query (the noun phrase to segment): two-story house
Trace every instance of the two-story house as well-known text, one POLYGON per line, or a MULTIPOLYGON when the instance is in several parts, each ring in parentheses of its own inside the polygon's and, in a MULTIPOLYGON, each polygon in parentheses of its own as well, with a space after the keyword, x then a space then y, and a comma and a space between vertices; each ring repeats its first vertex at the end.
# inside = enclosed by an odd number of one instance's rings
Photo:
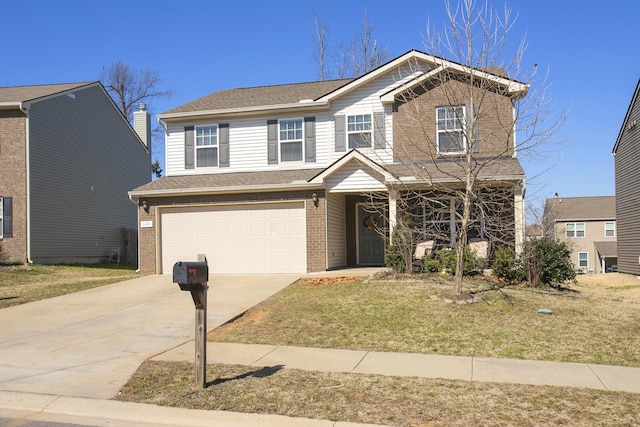
POLYGON ((613 149, 615 174, 616 210, 618 225, 618 268, 619 272, 640 276, 640 217, 640 174, 638 168, 640 157, 640 79, 637 84, 613 149))
POLYGON ((543 224, 545 237, 565 242, 572 252, 572 261, 579 273, 603 273, 617 271, 617 238, 616 215, 616 196, 601 196, 599 197, 575 197, 567 198, 555 197, 546 200, 543 217, 543 224))
MULTIPOLYGON (((0 248, 4 261, 47 263, 87 263, 105 261, 114 254, 123 258, 127 255, 119 248, 134 247, 122 241, 122 229, 137 229, 137 210, 129 201, 127 191, 150 181, 150 155, 147 130, 149 119, 146 111, 136 112, 142 138, 133 130, 99 82, 57 84, 0 88, 0 248)), ((134 250, 129 259, 134 262, 137 255, 134 250)))
MULTIPOLYGON (((460 204, 451 193, 440 193, 444 189, 461 187, 459 172, 465 153, 473 152, 472 164, 487 166, 473 170, 474 178, 486 183, 482 191, 497 191, 507 195, 497 212, 505 216, 508 230, 501 237, 502 243, 517 247, 524 239, 523 203, 524 173, 515 153, 513 102, 526 94, 528 86, 498 73, 473 69, 418 51, 412 50, 359 78, 221 90, 158 115, 166 131, 166 176, 129 192, 131 199, 139 205, 141 266, 142 274, 171 273, 174 262, 195 259, 197 254, 206 255, 212 273, 312 272, 355 266, 384 265, 385 246, 400 214, 406 209, 406 194, 413 193, 423 214, 423 235, 436 228, 454 239, 460 204), (452 101, 448 93, 466 92, 486 101, 481 115, 476 104, 452 101)), ((486 237, 479 225, 473 237, 486 237)))

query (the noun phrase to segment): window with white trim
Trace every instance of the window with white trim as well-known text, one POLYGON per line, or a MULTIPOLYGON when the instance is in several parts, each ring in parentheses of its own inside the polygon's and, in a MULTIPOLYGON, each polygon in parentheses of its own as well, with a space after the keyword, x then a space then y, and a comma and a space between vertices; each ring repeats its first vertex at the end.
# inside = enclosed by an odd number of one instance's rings
POLYGON ((566 238, 581 238, 585 237, 585 222, 574 222, 572 223, 566 223, 566 238))
POLYGON ((588 257, 588 252, 579 252, 578 255, 578 264, 579 268, 588 268, 589 264, 588 257))
POLYGON ((604 224, 605 232, 605 237, 615 237, 615 222, 613 221, 609 222, 605 222, 604 224))
POLYGON ((195 126, 195 139, 196 161, 196 167, 218 167, 218 125, 207 125, 205 126, 195 126))
POLYGON ((347 116, 347 137, 349 149, 356 148, 371 148, 373 137, 372 114, 356 114, 347 116))
POLYGON ((466 110, 466 106, 449 106, 445 107, 436 107, 437 151, 440 154, 460 154, 465 152, 466 148, 466 138, 464 128, 466 110))
POLYGON ((279 121, 279 138, 280 158, 282 162, 295 161, 303 161, 303 119, 288 119, 279 121))

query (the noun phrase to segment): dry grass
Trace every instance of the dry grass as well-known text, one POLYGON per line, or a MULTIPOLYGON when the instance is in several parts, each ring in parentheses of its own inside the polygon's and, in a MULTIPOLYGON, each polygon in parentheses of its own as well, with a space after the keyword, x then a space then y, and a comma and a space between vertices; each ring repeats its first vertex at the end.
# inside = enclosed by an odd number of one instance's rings
MULTIPOLYGON (((492 289, 488 282, 478 281, 468 283, 469 290, 482 299, 478 303, 461 305, 445 302, 452 286, 448 281, 438 278, 421 281, 366 281, 340 278, 325 280, 301 281, 247 312, 245 316, 208 334, 211 340, 222 341, 341 348, 575 361, 640 366, 640 294, 635 279, 617 275, 580 277, 570 291, 544 293, 520 288, 492 289), (541 316, 536 308, 550 308, 554 315, 541 316)), ((478 425, 487 426, 631 426, 640 425, 640 397, 636 394, 561 387, 485 383, 343 373, 308 372, 275 366, 261 368, 233 365, 208 365, 208 377, 211 381, 205 390, 194 387, 192 363, 146 362, 116 398, 124 400, 190 408, 270 414, 409 427, 478 425)))
POLYGON ((189 363, 146 362, 122 390, 117 399, 186 408, 286 415, 287 416, 400 426, 586 426, 629 426, 640 425, 640 404, 638 395, 562 387, 549 387, 412 378, 388 377, 360 374, 309 372, 278 367, 255 368, 235 365, 208 365, 208 376, 212 381, 205 390, 193 386, 193 366, 189 363))
POLYGON ((49 298, 117 282, 134 277, 135 272, 132 266, 108 264, 106 265, 73 265, 69 266, 59 265, 45 266, 41 265, 25 266, 0 266, 0 309, 7 307, 49 298))
POLYGON ((437 278, 424 281, 385 281, 341 280, 318 282, 300 281, 273 298, 248 311, 244 317, 208 334, 211 341, 382 351, 578 362, 640 367, 640 294, 624 285, 599 286, 593 282, 575 285, 573 289, 560 292, 543 292, 515 287, 492 289, 490 282, 482 281, 469 282, 468 287, 481 300, 477 303, 462 305, 446 302, 452 285, 446 279, 437 278), (539 307, 553 310, 553 315, 545 316, 538 314, 539 307))

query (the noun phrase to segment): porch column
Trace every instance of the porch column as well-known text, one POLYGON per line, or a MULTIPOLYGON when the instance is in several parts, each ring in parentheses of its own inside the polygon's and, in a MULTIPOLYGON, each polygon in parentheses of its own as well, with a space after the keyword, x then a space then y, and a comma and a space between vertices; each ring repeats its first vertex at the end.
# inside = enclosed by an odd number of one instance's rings
POLYGON ((397 213, 397 194, 398 196, 397 190, 393 189, 388 189, 389 205, 389 233, 390 243, 393 244, 393 231, 396 225, 397 213))
POLYGON ((524 193, 524 183, 521 188, 517 189, 515 192, 514 199, 515 235, 515 248, 516 254, 522 254, 524 247, 525 225, 525 216, 524 193))

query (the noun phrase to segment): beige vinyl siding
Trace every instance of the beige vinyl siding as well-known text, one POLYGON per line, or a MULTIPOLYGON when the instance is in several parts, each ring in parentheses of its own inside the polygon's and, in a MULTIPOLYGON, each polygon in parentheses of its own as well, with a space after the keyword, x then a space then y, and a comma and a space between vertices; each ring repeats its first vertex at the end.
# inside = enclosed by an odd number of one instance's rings
POLYGON ((636 98, 636 104, 630 107, 630 114, 625 124, 635 122, 639 124, 624 130, 615 153, 616 213, 617 219, 618 271, 622 273, 640 275, 640 209, 640 176, 637 171, 640 158, 640 107, 636 98))
POLYGON ((332 269, 346 266, 346 226, 345 199, 344 195, 328 193, 327 198, 327 268, 332 269))
POLYGON ((601 273, 601 261, 595 247, 595 242, 612 241, 616 241, 616 237, 605 237, 604 223, 608 221, 616 221, 613 219, 605 220, 580 220, 561 222, 556 223, 556 235, 560 241, 564 241, 572 252, 571 261, 577 269, 579 266, 579 252, 585 252, 589 254, 587 269, 591 269, 596 273, 601 273), (566 238, 566 223, 584 223, 585 237, 580 237, 566 238))
POLYGON ((363 166, 355 160, 346 165, 338 171, 326 179, 325 184, 325 188, 330 192, 356 192, 360 193, 370 191, 386 191, 386 187, 383 183, 383 177, 370 169, 363 166))
POLYGON ((75 92, 72 96, 62 95, 31 104, 29 111, 29 149, 31 233, 31 258, 36 262, 78 262, 109 256, 112 247, 120 247, 120 227, 137 228, 137 210, 128 197, 127 191, 151 181, 150 155, 100 86, 95 85, 75 92))

